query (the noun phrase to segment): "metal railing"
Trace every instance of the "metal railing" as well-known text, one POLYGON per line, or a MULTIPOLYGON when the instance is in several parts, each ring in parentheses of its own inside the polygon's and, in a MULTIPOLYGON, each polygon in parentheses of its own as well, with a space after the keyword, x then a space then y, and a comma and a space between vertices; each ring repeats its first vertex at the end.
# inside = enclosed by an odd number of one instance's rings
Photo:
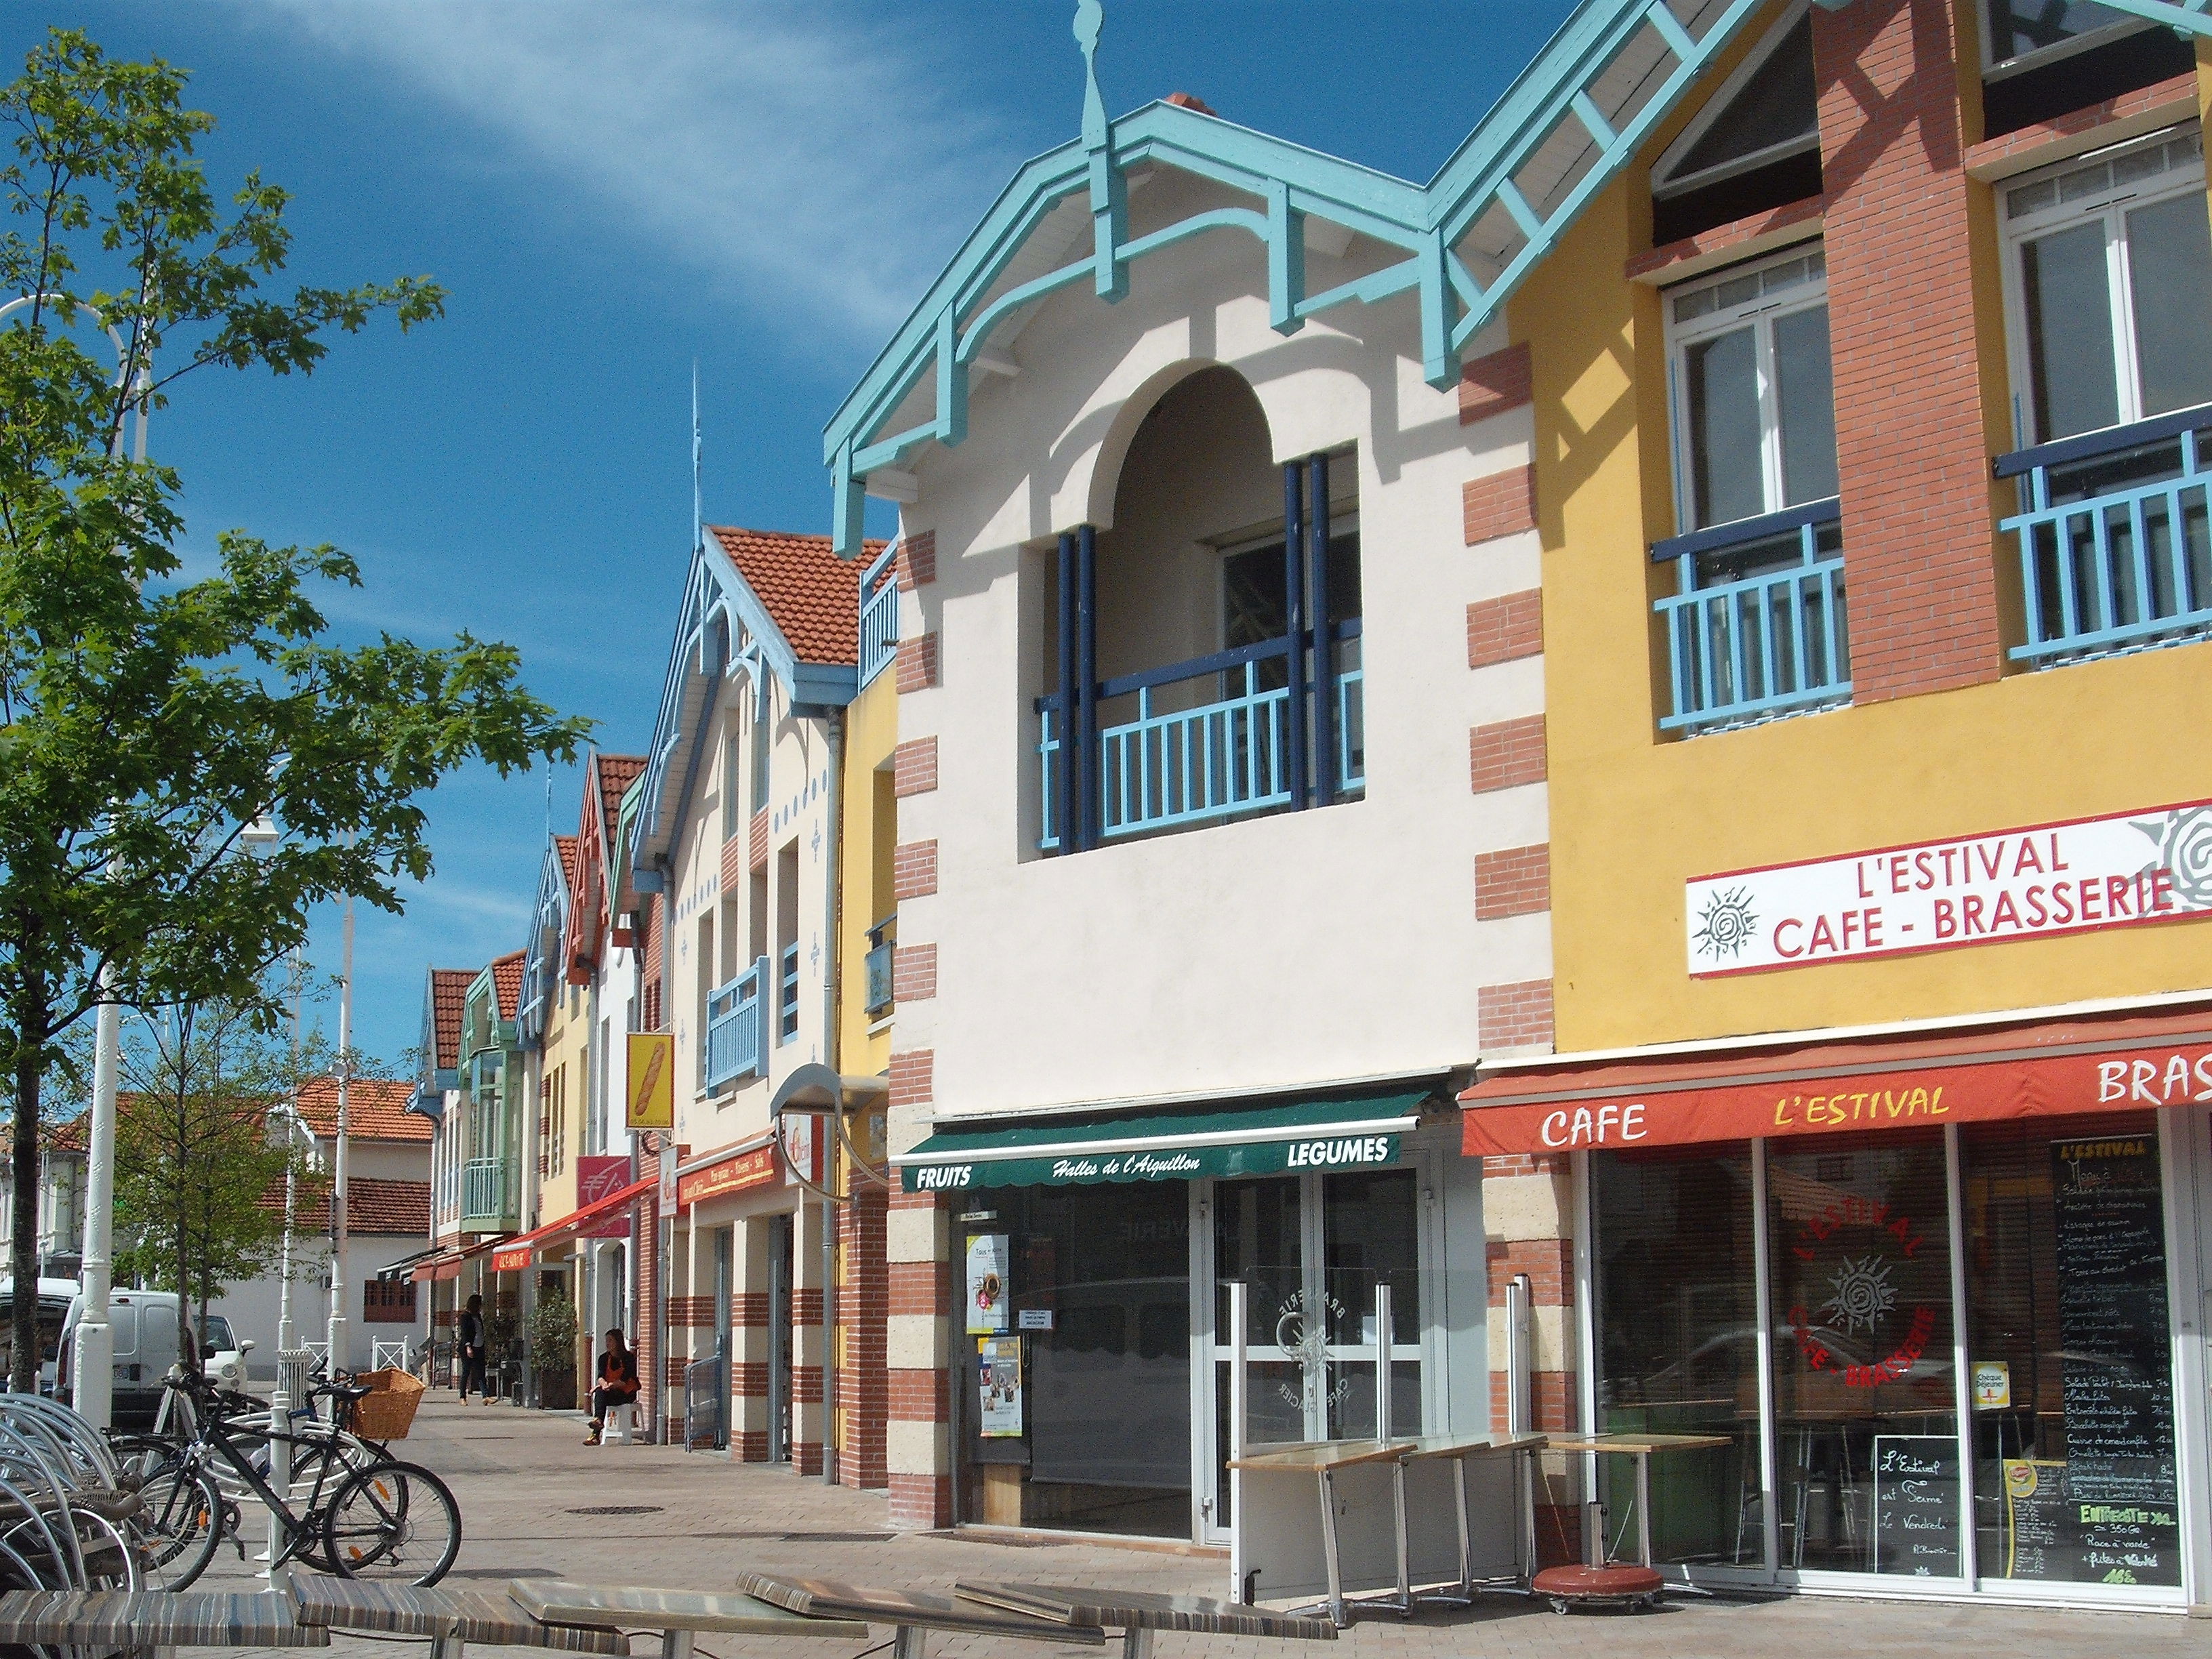
POLYGON ((783 950, 781 959, 781 974, 780 986, 778 1031, 780 1042, 787 1043, 797 1038, 799 1021, 799 946, 795 941, 783 950))
MULTIPOLYGON (((1100 704, 1133 700, 1128 718, 1097 728, 1097 820, 1100 839, 1110 840, 1230 819, 1292 805, 1288 741, 1291 720, 1305 720, 1310 750, 1311 705, 1294 712, 1286 680, 1287 636, 1103 682, 1097 689, 1100 704), (1204 702, 1183 702, 1175 690, 1213 679, 1220 694, 1204 702)), ((1364 669, 1359 665, 1360 623, 1354 618, 1333 628, 1337 662, 1334 680, 1335 787, 1342 793, 1359 793, 1364 787, 1364 669)), ((1066 726, 1057 695, 1037 699, 1042 811, 1040 848, 1060 848, 1060 785, 1066 726)))
POLYGON ((2003 531, 2018 538, 2027 639, 2011 656, 2041 666, 2098 655, 2212 636, 2212 405, 1997 458, 1995 476, 2019 480, 2021 511, 2000 521, 2003 531))
POLYGON ((464 1227, 480 1222, 498 1224, 512 1223, 516 1218, 518 1192, 511 1161, 503 1158, 481 1158, 469 1160, 462 1168, 461 1222, 464 1227))
POLYGON ((895 543, 864 569, 859 583, 858 653, 860 684, 864 687, 896 659, 899 634, 899 597, 895 543))
POLYGON ((762 994, 769 981, 769 963, 765 957, 757 958, 744 972, 708 994, 703 1082, 709 1091, 750 1074, 764 1075, 765 1030, 762 994))
POLYGON ((1711 730, 1848 702, 1851 690, 1844 566, 1833 501, 1657 544, 1654 556, 1673 556, 1680 569, 1680 592, 1654 604, 1667 631, 1673 708, 1658 721, 1663 730, 1711 730), (1732 568, 1746 572, 1732 580, 1712 580, 1732 568))
POLYGON ((866 992, 865 1012, 872 1018, 889 1010, 894 1002, 892 967, 894 944, 890 935, 896 924, 896 912, 867 929, 872 946, 865 956, 866 992))

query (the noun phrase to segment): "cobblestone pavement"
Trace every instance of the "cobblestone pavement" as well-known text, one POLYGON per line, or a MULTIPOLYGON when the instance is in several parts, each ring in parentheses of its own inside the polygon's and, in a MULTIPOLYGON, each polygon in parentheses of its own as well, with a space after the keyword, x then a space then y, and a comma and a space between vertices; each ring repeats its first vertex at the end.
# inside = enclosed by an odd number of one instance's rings
MULTIPOLYGON (((498 1589, 512 1577, 565 1577, 704 1589, 722 1587, 736 1565, 907 1588, 948 1588, 957 1577, 986 1575, 1223 1595, 1228 1572, 1221 1557, 1079 1542, 1039 1546, 890 1532, 884 1497, 831 1487, 778 1470, 655 1446, 585 1448, 578 1419, 495 1406, 461 1407, 442 1389, 428 1397, 404 1454, 446 1477, 464 1509, 465 1542, 451 1583, 498 1589), (596 1516, 578 1511, 629 1505, 658 1506, 646 1515, 596 1516)), ((1426 1656, 1606 1656, 1606 1659, 1717 1659, 1786 1655, 1820 1659, 1875 1654, 1969 1659, 1977 1652, 2033 1653, 2039 1659, 2154 1659, 2204 1652, 2205 1624, 2172 1614, 2122 1614, 1801 1597, 1758 1601, 1687 1600, 1655 1614, 1589 1613, 1561 1618, 1522 1600, 1492 1597, 1474 1611, 1425 1610, 1416 1620, 1362 1620, 1335 1650, 1345 1659, 1423 1659, 1426 1656)), ((1316 1659, 1314 1644, 1161 1633, 1158 1659, 1316 1659)), ((851 1642, 708 1637, 698 1651, 714 1659, 858 1659, 851 1642)), ((942 1659, 1039 1659, 1075 1650, 949 1634, 931 1637, 929 1653, 942 1659)), ((337 1659, 394 1659, 391 1643, 338 1638, 337 1659)), ((250 1572, 228 1549, 204 1583, 246 1588, 250 1572)), ((658 1650, 655 1638, 637 1638, 641 1656, 658 1650)))

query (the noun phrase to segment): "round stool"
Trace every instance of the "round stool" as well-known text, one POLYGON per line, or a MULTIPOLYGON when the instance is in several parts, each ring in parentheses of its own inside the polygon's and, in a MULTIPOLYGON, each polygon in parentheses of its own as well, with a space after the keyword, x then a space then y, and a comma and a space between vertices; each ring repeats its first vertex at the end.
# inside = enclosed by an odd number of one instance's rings
POLYGON ((1665 1581, 1655 1569, 1633 1564, 1614 1563, 1602 1566, 1563 1565, 1543 1569, 1534 1577, 1531 1587, 1535 1594, 1548 1600, 1554 1612, 1563 1615, 1576 1607, 1624 1606, 1638 1610, 1658 1606, 1665 1581))

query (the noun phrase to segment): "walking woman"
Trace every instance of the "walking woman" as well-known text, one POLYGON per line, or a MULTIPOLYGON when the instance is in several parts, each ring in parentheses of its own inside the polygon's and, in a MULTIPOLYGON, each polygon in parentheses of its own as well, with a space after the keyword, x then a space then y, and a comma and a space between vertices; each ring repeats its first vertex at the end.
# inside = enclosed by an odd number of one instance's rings
POLYGON ((459 1401, 465 1404, 472 1380, 480 1398, 489 1403, 486 1385, 486 1340, 481 1295, 471 1295, 459 1326, 458 1337, 460 1361, 459 1401))
POLYGON ((605 1350, 599 1358, 592 1396, 592 1419, 586 1444, 599 1444, 605 1418, 611 1409, 635 1403, 640 1390, 635 1356, 627 1346, 622 1330, 616 1327, 606 1331, 605 1350))

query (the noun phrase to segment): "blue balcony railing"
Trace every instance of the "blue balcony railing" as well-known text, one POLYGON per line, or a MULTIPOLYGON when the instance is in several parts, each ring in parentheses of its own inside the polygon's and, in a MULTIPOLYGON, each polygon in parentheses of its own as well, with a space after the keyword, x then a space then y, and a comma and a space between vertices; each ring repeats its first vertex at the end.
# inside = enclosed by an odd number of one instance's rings
POLYGON ((896 659, 899 632, 899 592, 894 544, 863 570, 859 585, 859 683, 864 687, 896 659))
POLYGON ((1668 634, 1673 707, 1658 722, 1664 730, 1703 730, 1742 724, 1847 702, 1851 690, 1845 585, 1836 502, 1832 500, 1659 543, 1652 549, 1654 558, 1671 558, 1680 566, 1680 592, 1655 604, 1668 634))
MULTIPOLYGON (((1308 752, 1314 740, 1310 680, 1307 707, 1293 711, 1286 666, 1290 647, 1287 636, 1099 683, 1099 704, 1121 704, 1125 718, 1100 725, 1097 732, 1097 836, 1104 841, 1218 822, 1292 805, 1289 739, 1291 720, 1304 720, 1308 752)), ((1335 789, 1357 793, 1365 783, 1361 623, 1355 618, 1335 626, 1332 736, 1335 789)), ((1057 696, 1040 698, 1041 848, 1059 849, 1065 722, 1057 696)))
POLYGON ((891 937, 896 921, 896 912, 868 929, 870 948, 865 957, 866 991, 865 1012, 872 1018, 890 1010, 894 1001, 892 966, 895 945, 891 937))
POLYGON ((2039 447, 1997 459, 1996 476, 2019 480, 2021 511, 2002 520, 2002 529, 2017 538, 2021 562, 2026 640, 2011 655, 2038 665, 2212 636, 2212 406, 2203 406, 2134 425, 2039 447))
POLYGON ((779 1001, 779 1035, 781 1042, 788 1043, 797 1038, 799 1029, 799 945, 794 942, 782 951, 779 1001))
POLYGON ((769 960, 763 956, 733 980, 708 994, 703 1084, 710 1091, 747 1077, 765 1075, 763 1058, 769 1046, 763 989, 769 982, 769 960))
POLYGON ((501 1231, 513 1228, 518 1218, 519 1184, 512 1161, 496 1157, 469 1159, 462 1167, 459 1225, 462 1231, 501 1231))

